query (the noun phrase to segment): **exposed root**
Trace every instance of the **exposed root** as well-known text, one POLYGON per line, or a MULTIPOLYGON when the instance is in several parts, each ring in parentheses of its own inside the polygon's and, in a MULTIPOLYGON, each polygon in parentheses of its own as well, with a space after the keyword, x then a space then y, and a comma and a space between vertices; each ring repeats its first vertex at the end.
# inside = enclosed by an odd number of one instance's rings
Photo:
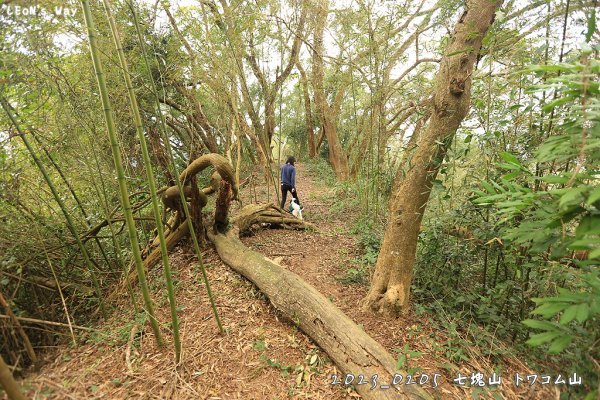
POLYGON ((287 213, 272 203, 268 203, 264 204, 251 204, 243 208, 235 218, 233 218, 232 223, 237 226, 241 233, 245 233, 254 225, 260 223, 278 224, 284 226, 303 229, 309 227, 314 227, 313 225, 298 219, 287 213))
MULTIPOLYGON (((186 186, 190 181, 191 177, 196 175, 211 165, 216 169, 222 180, 230 182, 235 199, 238 195, 238 191, 233 170, 228 160, 224 157, 217 154, 207 154, 198 158, 188 165, 188 167, 181 173, 180 178, 183 185, 186 186)), ((211 187, 214 187, 211 181, 211 187)))
POLYGON ((404 291, 401 285, 392 285, 384 293, 376 292, 370 292, 363 301, 363 310, 390 317, 397 317, 400 315, 404 315, 408 314, 410 309, 401 305, 409 303, 405 301, 404 291))

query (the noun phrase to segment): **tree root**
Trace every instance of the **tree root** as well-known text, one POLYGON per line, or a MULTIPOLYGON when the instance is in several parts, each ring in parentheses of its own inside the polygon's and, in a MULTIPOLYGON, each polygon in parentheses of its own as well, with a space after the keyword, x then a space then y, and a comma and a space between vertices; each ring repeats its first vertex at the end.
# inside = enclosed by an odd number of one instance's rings
POLYGON ((242 233, 249 231, 252 226, 256 224, 263 223, 278 224, 284 226, 303 229, 308 227, 315 228, 312 224, 300 220, 287 213, 272 203, 267 203, 265 204, 252 204, 244 207, 231 221, 239 230, 242 233))

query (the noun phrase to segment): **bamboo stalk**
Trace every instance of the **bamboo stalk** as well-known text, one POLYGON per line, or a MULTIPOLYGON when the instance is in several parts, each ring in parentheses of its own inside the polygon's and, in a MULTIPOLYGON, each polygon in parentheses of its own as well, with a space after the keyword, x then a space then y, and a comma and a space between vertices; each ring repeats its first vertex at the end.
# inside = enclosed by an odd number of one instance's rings
MULTIPOLYGON (((25 317, 18 317, 18 316, 14 318, 21 322, 27 322, 44 325, 62 327, 69 327, 69 325, 63 323, 52 321, 43 320, 25 317)), ((96 329, 91 328, 82 326, 74 325, 72 323, 71 327, 75 329, 89 331, 96 331, 96 329)), ((0 314, 0 319, 11 319, 11 317, 7 315, 0 314)))
POLYGON ((10 400, 27 400, 27 399, 22 392, 19 386, 12 375, 8 366, 0 354, 0 384, 6 392, 10 400))
POLYGON ((152 164, 148 150, 141 118, 132 83, 129 74, 129 70, 123 49, 119 33, 111 9, 109 0, 103 0, 104 6, 107 16, 115 45, 117 49, 121 67, 126 84, 133 115, 135 127, 140 144, 150 192, 152 207, 155 219, 157 232, 159 239, 163 265, 163 269, 165 278, 170 306, 174 342, 176 359, 176 363, 180 362, 181 346, 177 309, 172 278, 172 274, 170 269, 167 245, 164 232, 164 228, 161 216, 152 164))
POLYGON ((96 36, 94 24, 88 0, 81 0, 86 26, 88 31, 90 51, 96 75, 102 102, 107 131, 109 138, 119 186, 121 202, 126 221, 130 242, 146 310, 149 316, 151 326, 154 333, 157 344, 162 347, 163 341, 159 326, 155 316, 154 310, 147 283, 134 220, 128 193, 128 189, 124 171, 122 159, 117 138, 116 129, 112 114, 112 111, 105 79, 96 44, 96 36))
MULTIPOLYGON (((76 203, 85 221, 87 226, 90 227, 89 216, 84 207, 81 201, 75 191, 73 187, 68 180, 62 169, 54 159, 52 155, 43 144, 39 138, 32 132, 32 136, 44 152, 55 169, 67 187, 72 196, 76 203)), ((110 265, 110 261, 104 247, 100 241, 96 236, 94 240, 98 247, 108 267, 110 265)))
POLYGON ((0 97, 0 102, 5 112, 16 129, 36 165, 42 174, 54 198, 65 218, 67 226, 84 258, 84 260, 89 270, 99 303, 100 308, 105 318, 107 314, 99 283, 96 276, 94 265, 84 244, 81 239, 73 221, 64 203, 46 170, 34 151, 20 125, 16 120, 11 110, 12 108, 9 103, 4 97, 0 97))
MULTIPOLYGON (((176 183, 180 193, 180 197, 189 230, 202 274, 211 306, 220 332, 224 334, 224 331, 214 300, 204 264, 196 233, 193 224, 182 183, 179 174, 176 169, 173 151, 168 136, 165 118, 160 107, 160 100, 155 83, 152 76, 149 76, 151 86, 150 87, 154 96, 156 109, 159 117, 164 142, 170 162, 171 173, 175 177, 176 183)), ((136 31, 142 52, 143 59, 148 73, 151 71, 146 51, 145 44, 141 31, 136 11, 132 2, 127 1, 133 16, 136 31)))
MULTIPOLYGON (((92 174, 92 183, 99 199, 101 199, 101 206, 111 234, 111 238, 113 245, 113 247, 117 262, 120 268, 123 272, 123 276, 127 277, 129 272, 121 256, 121 249, 118 242, 117 242, 115 229, 111 220, 110 211, 108 205, 107 195, 104 180, 101 174, 99 174, 100 182, 102 189, 102 193, 99 189, 95 179, 92 174)), ((127 280, 127 287, 131 302, 132 305, 136 314, 139 312, 137 303, 129 280, 127 280)), ((96 165, 99 171, 100 167, 97 155, 93 148, 94 148, 93 141, 92 142, 92 148, 96 165)))

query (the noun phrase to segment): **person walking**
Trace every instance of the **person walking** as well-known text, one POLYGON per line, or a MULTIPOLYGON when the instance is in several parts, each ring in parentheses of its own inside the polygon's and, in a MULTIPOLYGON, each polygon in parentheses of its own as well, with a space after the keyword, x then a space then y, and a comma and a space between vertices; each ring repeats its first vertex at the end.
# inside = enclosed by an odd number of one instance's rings
POLYGON ((291 156, 287 158, 286 164, 281 167, 281 208, 284 209, 287 197, 288 190, 299 206, 300 204, 297 192, 295 185, 296 173, 296 169, 294 165, 296 161, 295 157, 291 156))

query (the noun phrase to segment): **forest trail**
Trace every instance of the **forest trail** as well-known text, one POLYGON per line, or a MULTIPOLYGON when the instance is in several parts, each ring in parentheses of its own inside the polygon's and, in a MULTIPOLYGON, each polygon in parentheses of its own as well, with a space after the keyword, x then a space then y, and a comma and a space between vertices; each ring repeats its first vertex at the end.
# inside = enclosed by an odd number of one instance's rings
MULTIPOLYGON (((331 385, 331 374, 341 374, 322 351, 290 321, 285 321, 255 286, 225 266, 212 248, 204 251, 204 260, 216 301, 227 335, 219 335, 198 267, 188 244, 179 246, 170 256, 175 275, 183 350, 181 366, 174 368, 171 342, 162 349, 156 347, 151 330, 146 322, 142 331, 135 322, 125 293, 114 315, 76 347, 63 345, 46 353, 46 362, 38 372, 31 374, 22 382, 32 398, 181 399, 282 399, 286 398, 345 399, 360 397, 351 389, 331 385)), ((299 275, 313 285, 397 358, 406 343, 409 350, 419 352, 419 356, 403 368, 415 368, 418 374, 442 374, 441 386, 431 391, 444 398, 466 398, 467 389, 450 384, 453 373, 439 366, 446 365, 440 343, 446 339, 444 333, 434 329, 425 317, 415 315, 402 319, 388 319, 363 312, 359 305, 368 288, 361 284, 342 284, 339 280, 361 253, 358 237, 351 232, 355 216, 338 206, 339 194, 325 183, 310 166, 299 164, 297 184, 306 219, 317 226, 318 232, 277 229, 255 229, 253 235, 241 238, 245 244, 299 275)), ((159 266, 148 273, 160 322, 168 321, 168 302, 161 286, 162 272, 159 266)), ((260 202, 267 198, 266 187, 245 187, 241 194, 242 202, 247 205, 255 192, 260 202)))

